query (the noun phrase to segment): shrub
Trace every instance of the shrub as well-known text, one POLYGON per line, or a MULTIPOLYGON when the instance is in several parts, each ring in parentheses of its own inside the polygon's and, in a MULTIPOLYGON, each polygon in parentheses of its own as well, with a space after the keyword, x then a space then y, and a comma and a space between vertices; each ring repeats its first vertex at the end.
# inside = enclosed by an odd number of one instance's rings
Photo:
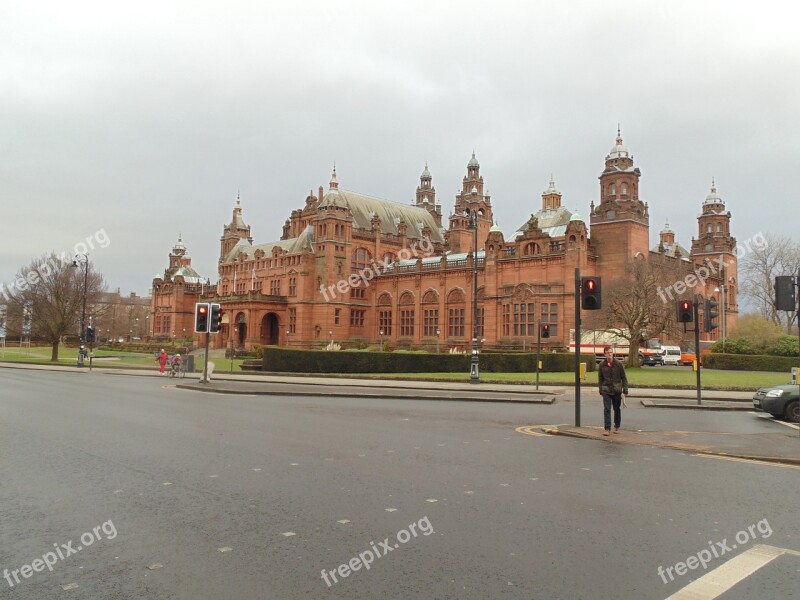
POLYGON ((798 346, 799 342, 797 336, 782 335, 774 345, 768 349, 768 353, 779 356, 795 357, 798 356, 798 346))
MULTIPOLYGON (((349 352, 345 353, 265 347, 263 351, 263 370, 273 372, 325 373, 420 373, 443 372, 469 372, 471 354, 438 354, 397 351, 392 353, 380 352, 349 352)), ((480 358, 480 369, 485 372, 535 372, 535 355, 530 353, 481 353, 480 358)), ((547 353, 541 355, 542 371, 571 371, 574 367, 574 353, 547 353)), ((593 356, 581 356, 589 371, 595 370, 596 364, 593 356)))
POLYGON ((796 358, 767 355, 753 355, 731 354, 710 353, 703 355, 703 367, 708 368, 726 370, 757 371, 788 372, 792 367, 796 367, 800 361, 796 358))

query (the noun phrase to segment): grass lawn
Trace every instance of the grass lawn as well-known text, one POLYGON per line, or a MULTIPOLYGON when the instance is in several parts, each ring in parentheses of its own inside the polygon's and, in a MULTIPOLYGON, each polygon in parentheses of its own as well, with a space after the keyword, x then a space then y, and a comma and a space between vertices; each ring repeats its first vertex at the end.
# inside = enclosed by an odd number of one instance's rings
MULTIPOLYGON (((750 391, 760 387, 765 387, 789 382, 790 375, 786 373, 727 371, 703 369, 701 373, 701 384, 704 389, 739 390, 750 391)), ((627 375, 630 387, 677 388, 695 389, 696 384, 696 375, 692 370, 663 368, 651 368, 627 369, 627 375)), ((352 374, 347 376, 352 377, 423 380, 427 379, 469 382, 469 373, 429 373, 401 374, 386 373, 384 374, 352 374)), ((500 383, 535 383, 535 374, 525 373, 496 373, 483 371, 481 375, 481 381, 500 383)), ((540 373, 540 383, 545 384, 570 385, 574 384, 574 375, 570 372, 540 373)), ((597 385, 597 372, 587 373, 586 385, 597 385)))
MULTIPOLYGON (((94 355, 93 366, 100 368, 122 368, 157 369, 154 353, 139 353, 127 351, 103 350, 95 350, 94 355)), ((50 347, 41 347, 23 348, 6 346, 5 350, 0 349, 0 361, 40 364, 50 364, 51 351, 50 347)), ((58 365, 72 366, 77 363, 77 348, 60 348, 59 353, 58 365)), ((231 372, 231 359, 213 359, 216 372, 231 372)), ((233 359, 233 373, 243 373, 240 367, 244 359, 233 359)), ((196 356, 195 361, 195 370, 201 372, 205 363, 196 356)))

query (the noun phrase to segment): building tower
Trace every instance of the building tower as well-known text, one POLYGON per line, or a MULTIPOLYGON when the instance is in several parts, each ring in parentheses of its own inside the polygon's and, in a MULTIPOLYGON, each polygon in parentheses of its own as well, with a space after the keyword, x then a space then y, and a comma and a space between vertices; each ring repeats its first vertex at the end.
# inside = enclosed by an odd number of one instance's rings
POLYGON ((420 177, 420 185, 416 188, 415 205, 424 207, 434 218, 440 227, 442 222, 442 214, 441 205, 436 203, 436 191, 432 184, 432 179, 427 163, 420 177))
POLYGON ((237 192, 237 197, 236 204, 233 209, 232 219, 230 223, 224 226, 222 238, 220 238, 221 242, 220 261, 224 259, 237 244, 241 239, 245 239, 252 244, 251 229, 244 221, 242 217, 242 211, 239 194, 237 192))
MULTIPOLYGON (((727 211, 724 202, 717 192, 713 178, 711 188, 702 205, 702 211, 698 218, 698 237, 692 240, 691 256, 697 270, 703 265, 712 273, 712 279, 708 280, 704 296, 713 296, 721 301, 724 284, 726 334, 730 332, 738 323, 738 267, 735 238, 730 235, 731 212, 727 211)), ((722 336, 721 329, 717 333, 722 336)))
POLYGON ((590 218, 592 244, 598 256, 598 271, 613 278, 621 274, 625 267, 635 255, 647 256, 649 244, 649 213, 647 205, 639 199, 639 179, 641 175, 639 168, 635 167, 632 156, 624 145, 618 128, 616 141, 610 152, 605 158, 605 168, 600 177, 600 204, 592 207, 590 218))
POLYGON ((450 217, 448 241, 450 249, 454 252, 470 252, 473 247, 473 230, 468 228, 471 213, 476 212, 478 216, 478 248, 482 249, 493 224, 493 218, 490 194, 484 194, 484 183, 483 178, 480 174, 480 166, 474 152, 467 166, 467 174, 463 179, 461 192, 457 194, 454 210, 450 217))

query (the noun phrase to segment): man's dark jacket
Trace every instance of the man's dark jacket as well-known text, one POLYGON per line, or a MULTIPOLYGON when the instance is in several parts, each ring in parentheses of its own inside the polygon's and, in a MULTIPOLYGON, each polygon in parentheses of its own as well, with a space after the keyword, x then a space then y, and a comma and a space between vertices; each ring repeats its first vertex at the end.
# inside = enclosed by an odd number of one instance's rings
POLYGON ((601 394, 607 394, 614 395, 622 393, 628 394, 628 383, 624 367, 616 358, 610 366, 605 358, 598 368, 598 374, 599 390, 601 394))

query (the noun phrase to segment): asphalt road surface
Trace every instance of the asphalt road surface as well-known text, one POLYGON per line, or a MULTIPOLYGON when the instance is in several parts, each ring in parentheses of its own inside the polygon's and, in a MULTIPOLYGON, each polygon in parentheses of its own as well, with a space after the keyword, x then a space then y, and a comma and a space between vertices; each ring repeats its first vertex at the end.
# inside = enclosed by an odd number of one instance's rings
MULTIPOLYGON (((566 402, 544 405, 366 398, 222 395, 176 390, 167 379, 0 369, 0 596, 12 598, 293 599, 297 598, 388 599, 664 599, 692 585, 719 588, 722 600, 800 598, 800 501, 800 469, 709 458, 673 450, 515 432, 522 425, 572 423, 574 407, 566 402)), ((784 426, 747 413, 628 409, 622 426, 751 432, 774 431, 784 426)), ((601 424, 601 404, 595 399, 583 399, 583 424, 601 424)))

